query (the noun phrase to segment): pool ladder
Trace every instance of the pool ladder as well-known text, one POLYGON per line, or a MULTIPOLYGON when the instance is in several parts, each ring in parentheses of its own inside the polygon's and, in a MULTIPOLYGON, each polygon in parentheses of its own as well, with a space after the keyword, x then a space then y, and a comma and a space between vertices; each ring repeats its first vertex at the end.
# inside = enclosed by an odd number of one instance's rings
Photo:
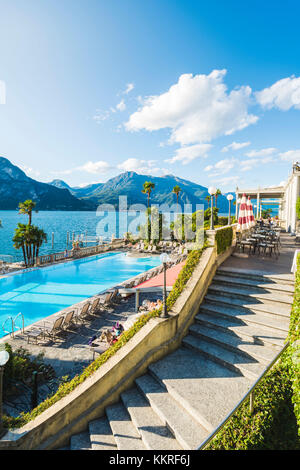
POLYGON ((2 329, 5 334, 9 334, 12 338, 14 338, 14 334, 16 330, 22 330, 22 333, 24 333, 24 317, 22 313, 21 312, 14 318, 11 316, 7 317, 5 321, 4 321, 2 325, 2 329), (16 326, 16 320, 19 318, 17 317, 21 317, 22 321, 22 327, 18 326, 16 326), (7 326, 5 326, 8 321, 10 321, 11 327, 11 331, 8 331, 4 328, 7 326))

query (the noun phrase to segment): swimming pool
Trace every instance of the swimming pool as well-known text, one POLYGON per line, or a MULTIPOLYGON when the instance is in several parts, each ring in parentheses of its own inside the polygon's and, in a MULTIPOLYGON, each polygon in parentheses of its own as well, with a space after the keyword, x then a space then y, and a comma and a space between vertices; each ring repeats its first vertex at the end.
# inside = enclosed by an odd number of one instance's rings
MULTIPOLYGON (((85 299, 152 268, 160 264, 159 256, 154 256, 135 258, 122 253, 106 253, 95 257, 82 259, 32 270, 32 271, 20 273, 0 279, 0 337, 5 335, 2 328, 3 323, 10 316, 14 318, 21 312, 23 314, 26 326, 85 299)), ((6 330, 10 329, 10 323, 6 323, 6 330)), ((18 326, 22 323, 19 317, 18 326)))

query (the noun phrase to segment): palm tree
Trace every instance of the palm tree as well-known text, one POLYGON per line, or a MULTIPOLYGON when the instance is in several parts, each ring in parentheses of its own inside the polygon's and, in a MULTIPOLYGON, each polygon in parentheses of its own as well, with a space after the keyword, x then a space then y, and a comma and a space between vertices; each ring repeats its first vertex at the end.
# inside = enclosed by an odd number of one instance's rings
POLYGON ((175 185, 172 191, 172 193, 175 193, 176 194, 177 206, 177 211, 178 209, 178 200, 179 194, 182 190, 181 189, 177 184, 176 187, 175 185))
POLYGON ((143 187, 142 193, 147 194, 148 202, 148 207, 149 209, 149 205, 150 195, 152 191, 155 187, 155 184, 151 182, 146 182, 148 181, 144 182, 143 187))
POLYGON ((15 234, 13 238, 14 246, 17 249, 23 248, 22 249, 25 265, 26 266, 33 266, 39 253, 39 250, 43 242, 47 240, 47 236, 45 232, 41 229, 36 226, 26 224, 19 223, 15 230, 15 234))
POLYGON ((205 197, 206 202, 207 200, 208 206, 209 207, 211 199, 212 196, 208 195, 205 197))
POLYGON ((32 212, 36 205, 37 204, 33 201, 29 199, 25 201, 20 203, 19 204, 19 214, 24 214, 28 215, 29 219, 29 220, 28 224, 31 225, 32 217, 32 212))
POLYGON ((216 193, 215 194, 215 207, 217 207, 217 200, 218 196, 222 194, 220 189, 217 189, 216 193))
POLYGON ((14 244, 12 245, 17 249, 23 248, 22 249, 24 261, 26 268, 28 264, 25 247, 26 231, 26 225, 24 224, 18 223, 18 225, 16 229, 15 228, 15 233, 13 238, 12 240, 14 244))

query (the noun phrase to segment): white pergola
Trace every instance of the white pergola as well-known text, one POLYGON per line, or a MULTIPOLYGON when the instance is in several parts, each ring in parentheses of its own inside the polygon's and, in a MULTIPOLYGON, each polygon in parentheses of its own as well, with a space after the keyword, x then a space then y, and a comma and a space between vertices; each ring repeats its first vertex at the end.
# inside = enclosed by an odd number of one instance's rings
MULTIPOLYGON (((256 199, 256 217, 260 217, 262 205, 272 205, 279 206, 279 212, 281 209, 282 201, 284 197, 285 191, 285 186, 280 186, 278 187, 261 188, 251 189, 244 189, 236 188, 236 201, 241 198, 245 193, 248 198, 249 195, 251 199, 256 199)), ((238 215, 238 205, 236 202, 236 219, 238 215)))
MULTIPOLYGON (((256 217, 259 217, 261 213, 261 209, 262 205, 277 205, 279 208, 279 218, 281 222, 281 226, 291 233, 299 231, 297 220, 296 207, 297 200, 300 196, 300 165, 297 163, 293 163, 292 171, 286 182, 283 186, 251 189, 246 189, 236 188, 236 202, 244 194, 252 199, 256 199, 256 217)), ((236 204, 236 218, 238 215, 238 204, 236 204)))

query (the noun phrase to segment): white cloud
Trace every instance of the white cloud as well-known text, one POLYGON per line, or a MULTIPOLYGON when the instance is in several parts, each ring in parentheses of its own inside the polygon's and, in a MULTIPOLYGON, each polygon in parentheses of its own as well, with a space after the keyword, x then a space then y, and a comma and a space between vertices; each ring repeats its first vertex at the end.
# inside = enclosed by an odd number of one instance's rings
POLYGON ((169 170, 165 168, 161 168, 157 166, 157 160, 145 160, 133 158, 129 158, 117 166, 117 168, 123 171, 133 171, 137 173, 150 175, 153 174, 165 174, 169 173, 169 170))
POLYGON ((196 159, 200 157, 202 158, 206 158, 207 157, 207 153, 210 149, 213 146, 209 144, 196 144, 194 145, 181 147, 181 148, 175 150, 176 155, 173 158, 165 160, 166 162, 171 163, 180 162, 185 165, 196 159))
POLYGON ((269 163, 274 161, 274 158, 271 156, 267 156, 263 158, 251 158, 247 160, 244 160, 240 162, 241 171, 249 171, 258 166, 269 163))
POLYGON ((110 114, 110 112, 109 111, 105 111, 103 110, 97 109, 94 116, 91 118, 98 124, 99 124, 109 118, 110 114))
POLYGON ((210 171, 215 167, 213 165, 209 165, 205 167, 204 170, 204 171, 208 172, 206 171, 210 171))
POLYGON ((246 154, 247 157, 257 157, 266 156, 274 154, 277 150, 276 148, 263 148, 265 149, 257 150, 253 150, 247 153, 246 154))
POLYGON ((132 83, 128 83, 124 92, 122 93, 126 94, 130 93, 134 88, 134 84, 132 83))
POLYGON ((126 109, 126 105, 124 101, 124 99, 122 99, 116 106, 116 108, 120 111, 124 111, 126 109))
POLYGON ((268 109, 274 108, 275 107, 281 110, 286 111, 293 107, 296 109, 300 109, 300 77, 296 78, 293 74, 293 76, 286 78, 280 80, 274 83, 271 87, 263 89, 262 91, 255 93, 256 99, 260 105, 268 109))
POLYGON ((238 162, 238 160, 234 158, 229 158, 231 159, 226 159, 220 160, 215 164, 214 165, 210 165, 204 169, 206 170, 204 171, 209 171, 213 170, 215 172, 209 175, 211 177, 215 177, 219 175, 227 174, 230 170, 237 166, 238 162))
POLYGON ((227 70, 214 70, 208 75, 200 75, 184 74, 180 76, 178 82, 170 87, 168 91, 159 95, 146 98, 139 109, 130 116, 129 120, 125 125, 127 130, 134 131, 144 129, 151 131, 166 128, 171 129, 170 143, 179 142, 182 146, 207 142, 222 135, 229 135, 256 122, 258 117, 248 113, 248 108, 251 92, 251 88, 247 86, 237 88, 228 93, 227 88, 223 81, 227 70))
POLYGON ((232 142, 232 143, 222 148, 221 152, 226 152, 230 150, 238 150, 245 147, 250 145, 252 143, 250 142, 242 142, 240 143, 236 142, 232 142))
POLYGON ((103 161, 91 162, 93 161, 88 161, 88 162, 81 166, 75 168, 74 170, 79 170, 94 174, 96 174, 100 172, 106 172, 110 170, 112 168, 111 167, 107 162, 103 161))
POLYGON ((243 183, 238 175, 234 175, 225 177, 221 178, 219 177, 216 179, 211 181, 217 183, 218 187, 223 191, 227 189, 232 190, 232 186, 238 186, 236 185, 243 183))
POLYGON ((300 151, 299 149, 297 150, 290 150, 279 154, 279 157, 282 159, 280 160, 292 162, 300 161, 300 151))

